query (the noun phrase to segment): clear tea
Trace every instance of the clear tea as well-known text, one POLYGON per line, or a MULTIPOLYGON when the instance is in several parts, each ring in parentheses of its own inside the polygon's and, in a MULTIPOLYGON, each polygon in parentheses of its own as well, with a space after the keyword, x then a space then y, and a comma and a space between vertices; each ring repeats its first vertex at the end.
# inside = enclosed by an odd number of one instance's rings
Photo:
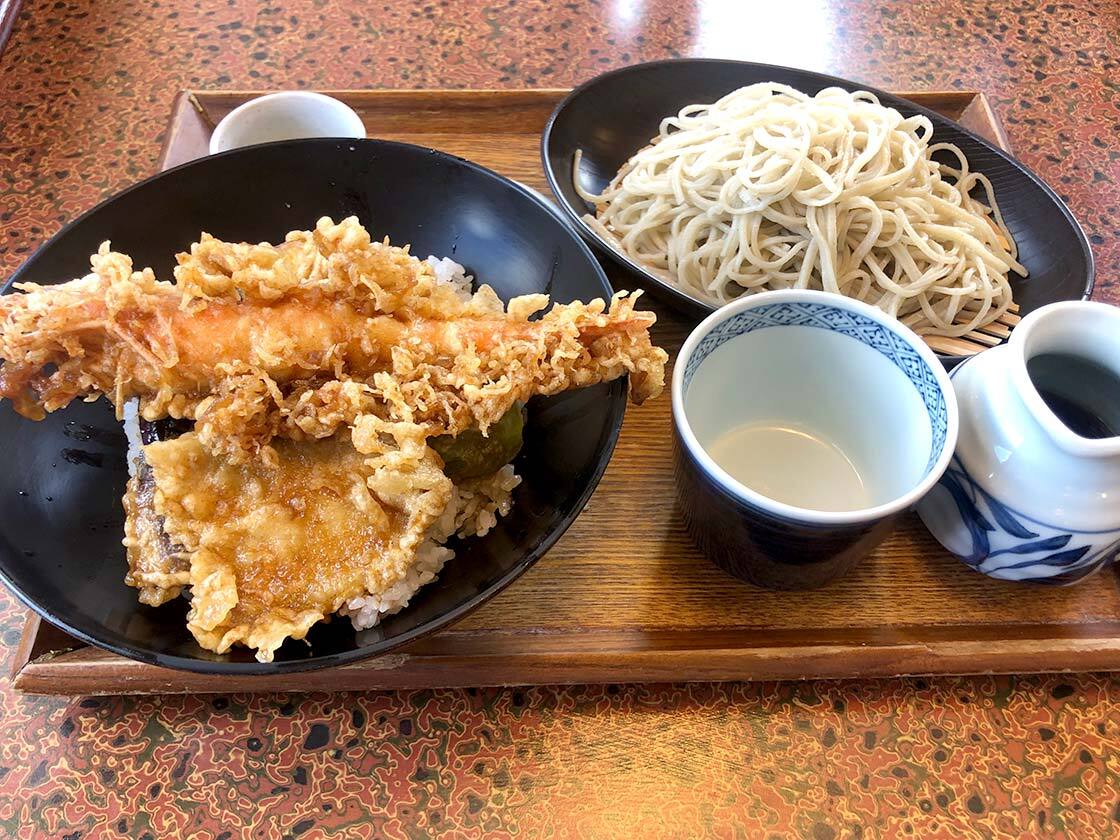
POLYGON ((862 509, 872 505, 860 471, 835 443, 808 431, 780 424, 752 423, 732 428, 715 439, 707 450, 712 459, 741 484, 773 500, 805 509, 836 512, 862 509))

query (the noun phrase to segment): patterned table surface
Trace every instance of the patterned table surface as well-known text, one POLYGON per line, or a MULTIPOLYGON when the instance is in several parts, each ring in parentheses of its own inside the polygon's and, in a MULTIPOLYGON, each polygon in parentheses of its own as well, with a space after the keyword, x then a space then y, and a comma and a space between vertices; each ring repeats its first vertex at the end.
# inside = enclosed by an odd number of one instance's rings
MULTIPOLYGON (((334 695, 61 700, 18 697, 0 683, 0 835, 23 837, 271 837, 586 836, 1023 837, 1120 837, 1120 679, 1088 675, 777 684, 591 687, 334 695)), ((704 0, 388 0, 366 8, 323 0, 259 3, 244 0, 26 0, 0 64, 0 273, 9 272, 64 221, 153 170, 171 99, 179 88, 511 87, 571 85, 612 66, 669 56, 702 55, 782 63, 845 75, 888 89, 977 88, 990 94, 1017 153, 1061 193, 1090 234, 1099 269, 1098 298, 1120 302, 1120 14, 1112 2, 918 3, 704 0)), ((9 660, 23 619, 14 598, 0 592, 0 634, 9 660)))

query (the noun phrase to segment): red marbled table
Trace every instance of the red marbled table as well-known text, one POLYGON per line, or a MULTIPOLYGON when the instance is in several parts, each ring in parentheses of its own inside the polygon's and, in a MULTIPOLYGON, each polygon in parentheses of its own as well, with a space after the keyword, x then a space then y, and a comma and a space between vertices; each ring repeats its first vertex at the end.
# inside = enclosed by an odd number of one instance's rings
MULTIPOLYGON (((340 695, 61 700, 25 698, 0 686, 0 837, 210 837, 648 836, 1104 837, 1120 835, 1120 679, 1086 676, 417 692, 340 695)), ((364 9, 317 0, 260 5, 242 0, 142 3, 27 0, 0 63, 0 272, 7 273, 67 219, 153 170, 171 97, 180 88, 538 87, 571 85, 609 67, 673 55, 708 55, 804 66, 895 89, 981 88, 992 98, 1017 153, 1061 193, 1090 234, 1098 264, 1098 298, 1120 302, 1120 14, 1115 3, 918 3, 607 0, 550 4, 544 0, 389 2, 364 9)), ((4 592, 0 597, 0 633, 10 658, 24 611, 4 592)))

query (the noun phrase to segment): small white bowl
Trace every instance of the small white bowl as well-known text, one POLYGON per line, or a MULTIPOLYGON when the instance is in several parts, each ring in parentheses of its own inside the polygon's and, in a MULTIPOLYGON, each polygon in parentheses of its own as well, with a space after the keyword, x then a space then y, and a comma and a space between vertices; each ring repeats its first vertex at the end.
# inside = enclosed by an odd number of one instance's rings
POLYGON ((365 127, 357 113, 343 102, 325 95, 308 91, 288 91, 265 95, 249 101, 236 108, 223 118, 214 129, 208 146, 211 154, 251 145, 289 139, 325 137, 354 138, 366 138, 365 127))

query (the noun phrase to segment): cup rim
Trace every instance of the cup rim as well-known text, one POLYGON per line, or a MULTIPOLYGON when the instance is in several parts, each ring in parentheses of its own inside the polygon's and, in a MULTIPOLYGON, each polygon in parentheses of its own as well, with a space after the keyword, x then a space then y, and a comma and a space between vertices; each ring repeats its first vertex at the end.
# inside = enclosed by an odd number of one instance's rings
POLYGON ((322 107, 330 109, 342 115, 350 124, 351 134, 338 136, 359 139, 367 137, 364 124, 356 111, 344 102, 334 97, 314 91, 294 90, 292 91, 279 91, 255 97, 239 105, 223 117, 214 128, 209 141, 208 148, 209 155, 244 147, 234 146, 228 148, 221 148, 221 143, 229 131, 231 126, 243 119, 246 113, 292 100, 303 100, 313 102, 322 107))
POLYGON ((956 447, 959 419, 957 402, 951 382, 942 364, 923 339, 892 316, 869 304, 834 293, 808 289, 766 291, 743 297, 720 308, 706 318, 688 335, 677 356, 671 381, 671 395, 673 422, 684 446, 706 475, 732 497, 780 518, 816 525, 851 525, 875 521, 904 510, 917 502, 938 482, 951 461, 956 447), (876 322, 900 338, 916 352, 931 371, 946 402, 947 426, 945 440, 937 459, 918 482, 906 492, 878 505, 849 511, 824 511, 801 507, 774 500, 736 480, 713 460, 694 435, 684 407, 684 372, 691 357, 702 340, 719 324, 744 311, 776 303, 806 303, 822 303, 859 314, 876 322))

